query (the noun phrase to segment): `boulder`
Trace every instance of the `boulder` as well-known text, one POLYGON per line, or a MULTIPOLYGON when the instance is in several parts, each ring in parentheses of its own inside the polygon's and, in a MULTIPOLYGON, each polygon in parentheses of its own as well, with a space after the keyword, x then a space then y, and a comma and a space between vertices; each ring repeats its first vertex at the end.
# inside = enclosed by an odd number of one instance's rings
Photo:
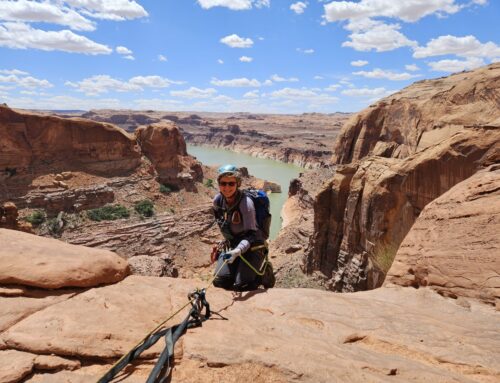
POLYGON ((32 286, 50 289, 55 289, 63 287, 90 287, 102 284, 114 283, 121 280, 128 274, 129 270, 127 262, 116 254, 106 250, 95 249, 66 244, 57 240, 37 236, 12 230, 0 229, 0 275, 0 284, 16 284, 32 286))
POLYGON ((479 172, 458 184, 426 206, 401 244, 387 278, 386 283, 417 287, 428 286, 436 290, 441 294, 454 297, 462 296, 480 299, 492 305, 500 298, 500 167, 496 165, 479 172))

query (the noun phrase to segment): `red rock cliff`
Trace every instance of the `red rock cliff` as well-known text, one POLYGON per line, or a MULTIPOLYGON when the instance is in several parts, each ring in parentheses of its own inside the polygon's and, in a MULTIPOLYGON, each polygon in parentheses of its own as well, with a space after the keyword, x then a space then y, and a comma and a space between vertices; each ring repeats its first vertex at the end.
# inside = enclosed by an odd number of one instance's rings
POLYGON ((500 161, 500 64, 493 64, 472 72, 462 73, 442 79, 419 82, 382 101, 353 117, 345 126, 337 141, 334 159, 339 165, 335 176, 315 200, 315 231, 310 252, 305 261, 306 272, 321 270, 329 280, 330 288, 339 291, 352 291, 373 288, 381 285, 401 243, 425 206, 455 185, 485 167, 500 161))

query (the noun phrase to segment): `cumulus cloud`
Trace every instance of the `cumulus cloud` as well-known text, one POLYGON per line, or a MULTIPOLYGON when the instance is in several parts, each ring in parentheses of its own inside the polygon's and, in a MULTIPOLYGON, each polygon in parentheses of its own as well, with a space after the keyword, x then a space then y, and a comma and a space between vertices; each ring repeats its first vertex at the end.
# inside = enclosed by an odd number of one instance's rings
POLYGON ((368 19, 363 19, 350 22, 345 28, 353 32, 349 35, 350 41, 342 42, 342 47, 350 47, 359 51, 369 51, 374 50, 378 52, 390 51, 405 46, 417 46, 417 42, 410 40, 398 30, 402 27, 398 24, 386 24, 382 22, 368 19))
POLYGON ((146 88, 164 88, 169 86, 172 84, 179 84, 183 82, 174 81, 158 76, 137 76, 125 81, 113 78, 108 75, 96 75, 77 82, 66 82, 65 85, 75 88, 79 92, 85 93, 86 95, 93 96, 112 91, 123 92, 142 91, 146 88))
POLYGON ((449 72, 447 73, 459 72, 465 70, 471 70, 479 67, 485 65, 483 58, 472 57, 465 60, 451 60, 451 59, 436 61, 438 62, 429 62, 428 64, 432 71, 449 72))
POLYGON ((363 60, 358 60, 354 61, 351 61, 350 65, 357 67, 361 67, 366 65, 370 62, 363 60))
POLYGON ((299 89, 295 88, 284 88, 270 93, 269 96, 271 98, 282 99, 290 101, 298 101, 302 102, 306 101, 312 104, 317 105, 333 104, 338 102, 338 98, 325 93, 319 93, 314 90, 303 88, 299 89))
POLYGON ((116 51, 118 54, 127 55, 131 55, 133 52, 127 48, 123 46, 118 46, 117 48, 116 46, 116 51))
POLYGON ((285 78, 280 76, 276 74, 273 74, 270 78, 271 81, 278 82, 298 82, 299 80, 299 79, 295 77, 285 78))
POLYGON ((291 6, 290 4, 290 9, 296 13, 297 14, 302 14, 307 7, 307 3, 301 2, 303 1, 299 1, 295 3, 294 2, 291 6))
POLYGON ((414 22, 426 16, 436 13, 443 14, 447 13, 452 14, 460 11, 460 6, 455 4, 455 0, 411 0, 401 1, 379 0, 362 0, 358 2, 350 1, 334 1, 324 6, 326 20, 330 22, 351 19, 382 17, 396 18, 408 22, 414 22))
POLYGON ((243 96, 245 98, 250 99, 254 99, 259 98, 259 91, 257 90, 253 90, 255 91, 250 91, 245 93, 243 96))
POLYGON ((450 35, 446 35, 430 40, 424 47, 415 47, 413 57, 416 58, 423 58, 427 57, 451 54, 461 57, 476 57, 493 58, 500 55, 500 47, 491 41, 483 44, 475 37, 471 35, 460 37, 450 35))
POLYGON ((222 59, 218 59, 217 62, 220 64, 224 64, 224 61, 222 59))
POLYGON ((0 70, 1 75, 2 74, 19 75, 27 75, 30 73, 16 69, 12 69, 14 70, 0 70))
POLYGON ((270 6, 270 0, 198 0, 198 4, 204 9, 209 9, 215 7, 224 7, 228 8, 232 10, 247 10, 252 9, 253 5, 257 8, 268 7, 270 6))
POLYGON ((46 2, 40 2, 24 0, 16 1, 0 1, 0 20, 20 22, 41 22, 50 23, 67 26, 75 30, 81 30, 90 31, 95 30, 95 23, 84 17, 74 10, 67 7, 46 2))
POLYGON ((353 72, 353 74, 369 78, 386 79, 393 81, 402 81, 418 77, 421 75, 412 74, 405 72, 401 73, 397 73, 376 68, 372 71, 363 71, 353 72))
POLYGON ((339 84, 332 84, 330 85, 326 88, 323 90, 328 91, 332 92, 335 91, 339 88, 343 86, 339 84))
POLYGON ((148 14, 142 6, 135 1, 131 0, 102 0, 98 1, 94 0, 66 0, 63 2, 74 8, 86 15, 95 18, 119 21, 144 17, 148 16, 148 14))
POLYGON ((220 80, 216 78, 212 78, 211 83, 212 85, 222 87, 258 87, 262 86, 262 83, 255 79, 242 78, 238 78, 227 80, 220 80))
POLYGON ((253 60, 253 58, 251 57, 245 56, 241 56, 239 59, 239 61, 244 62, 252 62, 253 60))
POLYGON ((324 77, 319 75, 315 75, 314 78, 314 80, 323 80, 324 78, 324 77))
POLYGON ((99 44, 83 36, 76 34, 69 30, 53 31, 44 31, 39 29, 35 29, 28 25, 23 23, 19 23, 7 22, 0 25, 0 46, 18 49, 26 49, 30 48, 48 51, 59 50, 68 52, 90 54, 90 55, 105 54, 110 54, 113 50, 105 45, 99 44))
POLYGON ((8 74, 6 76, 0 75, 0 84, 6 84, 10 86, 34 89, 35 88, 49 88, 54 86, 49 82, 50 81, 38 79, 31 76, 25 76, 26 72, 14 70, 10 71, 1 71, 8 74), (17 74, 11 74, 15 72, 17 74))
POLYGON ((162 62, 165 62, 169 60, 166 58, 167 57, 161 54, 158 55, 158 60, 162 62))
POLYGON ((371 88, 355 88, 344 90, 340 93, 343 95, 354 97, 382 97, 387 95, 393 92, 382 87, 370 89, 371 88))
POLYGON ((405 65, 405 69, 409 71, 417 71, 421 69, 415 64, 408 64, 410 65, 405 65))
POLYGON ((243 38, 237 35, 238 34, 233 34, 224 37, 220 39, 220 42, 232 48, 249 48, 253 46, 253 40, 249 38, 243 38))
POLYGON ((213 88, 201 89, 194 87, 190 87, 190 88, 186 90, 174 91, 170 91, 170 95, 176 97, 180 97, 190 99, 209 98, 213 96, 217 93, 217 90, 213 88))

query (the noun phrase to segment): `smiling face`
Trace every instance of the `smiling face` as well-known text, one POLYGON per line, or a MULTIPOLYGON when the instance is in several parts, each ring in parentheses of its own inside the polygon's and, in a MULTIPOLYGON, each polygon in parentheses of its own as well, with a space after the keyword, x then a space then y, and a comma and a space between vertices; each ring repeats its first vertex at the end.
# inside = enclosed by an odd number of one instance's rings
POLYGON ((218 182, 219 184, 219 189, 222 195, 227 199, 231 199, 235 194, 238 186, 236 177, 226 176, 222 176, 218 182))

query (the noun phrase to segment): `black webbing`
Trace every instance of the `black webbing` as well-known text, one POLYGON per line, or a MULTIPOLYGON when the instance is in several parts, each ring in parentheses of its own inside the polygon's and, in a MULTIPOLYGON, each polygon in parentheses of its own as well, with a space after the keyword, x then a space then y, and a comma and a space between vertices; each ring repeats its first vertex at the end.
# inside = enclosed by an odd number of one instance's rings
POLYGON ((117 364, 104 375, 97 383, 108 383, 124 368, 135 359, 139 357, 141 353, 155 344, 161 337, 165 336, 166 345, 148 378, 146 383, 163 383, 168 378, 170 371, 170 358, 173 356, 174 346, 177 341, 185 332, 189 328, 201 326, 202 322, 210 318, 210 309, 205 297, 205 290, 198 290, 189 295, 189 299, 195 298, 191 303, 192 307, 189 313, 183 321, 179 324, 156 332, 150 335, 144 342, 133 349, 117 364), (200 313, 205 307, 205 314, 200 313), (157 380, 163 375, 164 379, 157 380))

